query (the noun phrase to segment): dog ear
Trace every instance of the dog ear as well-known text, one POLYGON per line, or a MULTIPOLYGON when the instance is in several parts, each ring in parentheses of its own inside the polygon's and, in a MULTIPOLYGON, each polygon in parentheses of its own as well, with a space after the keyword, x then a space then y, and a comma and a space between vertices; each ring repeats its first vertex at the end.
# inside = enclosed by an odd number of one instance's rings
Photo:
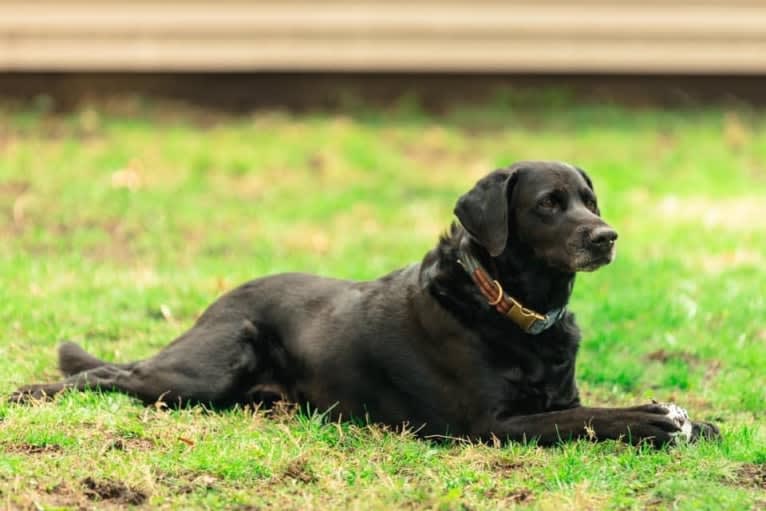
POLYGON ((579 172, 586 182, 591 191, 595 192, 595 190, 592 181, 588 175, 584 170, 579 167, 575 167, 575 169, 579 172))
POLYGON ((454 212, 463 226, 472 238, 488 250, 489 254, 493 257, 500 255, 504 250, 508 237, 510 190, 516 179, 516 168, 497 170, 478 181, 472 189, 460 197, 455 207, 454 212))

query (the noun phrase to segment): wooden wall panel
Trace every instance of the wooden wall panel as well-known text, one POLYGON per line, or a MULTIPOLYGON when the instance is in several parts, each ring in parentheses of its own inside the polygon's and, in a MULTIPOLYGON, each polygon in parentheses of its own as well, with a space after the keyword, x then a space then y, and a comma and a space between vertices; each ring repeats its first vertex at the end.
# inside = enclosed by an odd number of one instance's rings
POLYGON ((766 72, 766 1, 749 0, 649 1, 626 0, 518 0, 514 1, 470 0, 435 0, 374 2, 345 0, 305 1, 169 0, 143 1, 0 0, 0 71, 340 71, 658 73, 760 74, 766 72))

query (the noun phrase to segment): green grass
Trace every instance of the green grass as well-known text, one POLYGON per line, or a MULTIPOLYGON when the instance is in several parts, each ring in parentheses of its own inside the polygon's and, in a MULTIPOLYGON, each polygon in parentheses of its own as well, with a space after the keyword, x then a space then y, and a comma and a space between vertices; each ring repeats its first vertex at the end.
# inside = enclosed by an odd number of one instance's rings
POLYGON ((602 270, 579 276, 572 304, 585 335, 577 372, 586 402, 624 406, 653 399, 677 401, 696 418, 719 422, 725 440, 656 451, 611 442, 595 445, 583 442, 546 449, 516 444, 497 447, 456 443, 434 444, 367 425, 325 423, 321 418, 279 413, 272 417, 240 410, 212 414, 198 408, 175 411, 145 408, 124 395, 91 393, 62 395, 52 403, 22 407, 0 403, 0 507, 56 509, 141 503, 160 508, 389 509, 496 509, 522 505, 537 509, 748 509, 766 506, 766 429, 763 424, 766 397, 766 116, 756 111, 710 108, 685 111, 629 110, 608 106, 576 105, 556 96, 526 108, 511 95, 483 108, 457 109, 435 119, 407 103, 386 112, 358 108, 347 115, 266 113, 235 118, 137 101, 61 115, 4 106, 0 117, 0 397, 24 383, 55 379, 55 345, 67 337, 109 361, 147 357, 191 325, 198 314, 224 290, 253 277, 291 269, 355 279, 372 278, 421 258, 451 221, 454 200, 484 173, 518 159, 560 159, 574 162, 591 172, 605 217, 620 231, 617 261, 602 270), (87 477, 111 491, 93 490, 87 477))

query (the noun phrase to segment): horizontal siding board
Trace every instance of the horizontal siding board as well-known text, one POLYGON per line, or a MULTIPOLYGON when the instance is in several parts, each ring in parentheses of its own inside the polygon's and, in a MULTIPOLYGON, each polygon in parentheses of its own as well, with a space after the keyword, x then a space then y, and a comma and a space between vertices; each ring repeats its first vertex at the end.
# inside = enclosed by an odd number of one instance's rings
POLYGON ((0 66, 14 69, 85 70, 194 70, 215 71, 238 70, 324 70, 341 71, 351 69, 367 71, 393 70, 414 71, 437 71, 447 69, 496 72, 507 70, 543 72, 554 70, 572 72, 590 71, 641 72, 757 72, 766 68, 766 43, 755 45, 692 44, 675 46, 671 52, 666 45, 649 44, 613 45, 605 48, 603 44, 527 43, 513 43, 467 44, 401 41, 387 45, 384 51, 363 43, 317 43, 309 46, 272 42, 266 47, 250 47, 239 42, 228 43, 219 41, 209 42, 167 41, 160 45, 150 42, 125 44, 111 40, 93 41, 86 47, 76 42, 56 40, 20 45, 16 53, 24 55, 24 60, 14 61, 7 55, 0 58, 0 66), (629 60, 624 57, 629 54, 634 56, 629 60))
POLYGON ((766 72, 766 4, 744 0, 730 2, 709 0, 686 6, 648 1, 602 2, 598 0, 522 2, 460 1, 370 4, 337 0, 310 3, 297 1, 244 3, 235 1, 145 2, 12 2, 0 0, 0 70, 118 71, 122 70, 231 71, 291 70, 306 71, 406 71, 760 73, 766 72))
POLYGON ((468 5, 458 5, 448 9, 425 5, 406 7, 389 5, 365 9, 315 3, 288 7, 271 5, 253 6, 190 7, 123 5, 93 10, 84 6, 68 9, 37 6, 0 6, 0 33, 16 35, 54 33, 104 33, 123 32, 140 34, 217 33, 258 30, 272 33, 287 32, 341 33, 365 31, 371 34, 422 31, 424 35, 435 34, 496 32, 511 37, 517 32, 550 34, 565 33, 596 33, 617 36, 626 34, 645 35, 682 35, 708 37, 749 34, 766 39, 766 7, 727 7, 721 6, 698 8, 694 11, 676 6, 651 9, 634 5, 623 7, 610 6, 586 9, 569 5, 555 8, 550 6, 512 5, 479 8, 468 5))

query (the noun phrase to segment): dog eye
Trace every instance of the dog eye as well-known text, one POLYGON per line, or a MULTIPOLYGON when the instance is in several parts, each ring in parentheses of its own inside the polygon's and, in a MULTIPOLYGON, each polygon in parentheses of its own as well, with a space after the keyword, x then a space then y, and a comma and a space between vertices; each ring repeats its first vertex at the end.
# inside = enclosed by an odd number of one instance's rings
POLYGON ((555 199, 551 196, 547 196, 542 199, 538 202, 538 207, 542 208, 543 209, 554 209, 557 207, 557 203, 555 199))
POLYGON ((593 199, 587 199, 585 202, 586 207, 590 210, 594 212, 598 210, 596 201, 593 199))

